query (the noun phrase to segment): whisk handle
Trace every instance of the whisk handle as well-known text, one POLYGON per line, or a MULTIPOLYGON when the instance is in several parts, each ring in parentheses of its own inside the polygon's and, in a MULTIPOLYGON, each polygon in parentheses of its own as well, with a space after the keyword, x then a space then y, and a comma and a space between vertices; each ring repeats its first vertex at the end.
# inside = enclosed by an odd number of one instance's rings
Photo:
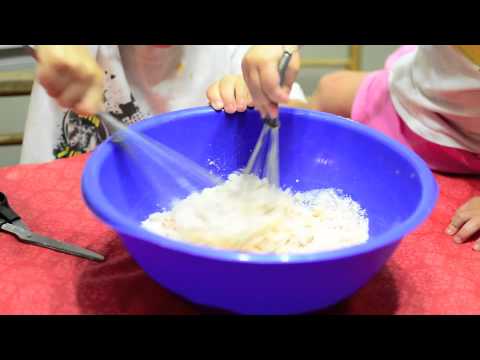
MULTIPOLYGON (((278 68, 280 76, 280 87, 284 84, 286 72, 288 68, 288 66, 292 57, 292 53, 286 51, 285 50, 280 60, 278 68)), ((264 120, 267 125, 272 128, 275 128, 279 126, 279 122, 278 118, 272 119, 268 117, 264 119, 264 120)))
POLYGON ((289 51, 284 51, 284 53, 281 58, 279 64, 280 84, 282 86, 283 86, 285 79, 285 74, 292 56, 292 53, 287 52, 289 51))

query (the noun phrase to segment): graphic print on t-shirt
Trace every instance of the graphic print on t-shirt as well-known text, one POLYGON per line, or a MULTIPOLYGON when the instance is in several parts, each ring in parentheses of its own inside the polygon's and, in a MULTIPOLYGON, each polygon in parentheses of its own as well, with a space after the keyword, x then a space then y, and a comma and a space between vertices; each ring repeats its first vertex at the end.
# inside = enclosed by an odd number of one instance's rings
MULTIPOLYGON (((82 116, 70 110, 65 112, 61 125, 60 136, 53 150, 53 154, 56 159, 70 157, 91 151, 102 142, 110 135, 110 131, 106 125, 95 115, 91 116, 82 116)), ((114 100, 121 98, 110 89, 119 87, 113 87, 111 82, 115 80, 116 76, 105 70, 106 80, 106 89, 104 93, 104 103, 107 111, 113 116, 126 125, 132 124, 148 116, 148 114, 142 112, 136 102, 134 96, 130 92, 129 101, 122 103, 114 100)))
POLYGON ((104 140, 108 137, 108 131, 104 125, 96 115, 90 116, 81 116, 72 111, 67 111, 64 116, 62 122, 61 138, 53 150, 54 157, 58 159, 68 157, 87 152, 92 150, 104 140))

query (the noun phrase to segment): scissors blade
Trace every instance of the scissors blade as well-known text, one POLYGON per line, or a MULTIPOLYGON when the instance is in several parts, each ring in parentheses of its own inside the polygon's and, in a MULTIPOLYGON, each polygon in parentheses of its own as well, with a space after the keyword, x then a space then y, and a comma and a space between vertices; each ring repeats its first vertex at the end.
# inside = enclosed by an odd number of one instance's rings
POLYGON ((23 229, 27 229, 25 230, 31 231, 29 227, 20 219, 15 220, 10 223, 16 226, 22 227, 23 229))
POLYGON ((96 261, 104 261, 104 256, 89 250, 70 244, 66 243, 33 233, 28 228, 24 228, 10 223, 5 223, 0 227, 4 230, 14 235, 24 242, 33 245, 39 246, 63 253, 96 261))

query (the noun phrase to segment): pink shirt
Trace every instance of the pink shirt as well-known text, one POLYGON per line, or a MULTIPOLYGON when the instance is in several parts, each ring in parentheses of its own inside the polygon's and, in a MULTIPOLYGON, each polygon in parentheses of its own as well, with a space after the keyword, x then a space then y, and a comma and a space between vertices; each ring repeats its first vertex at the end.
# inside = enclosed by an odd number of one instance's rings
POLYGON ((473 64, 452 46, 402 46, 387 59, 384 69, 369 74, 360 86, 352 108, 352 119, 378 130, 415 151, 424 159, 433 170, 455 173, 480 173, 480 107, 474 106, 476 97, 480 98, 480 74, 473 64), (442 60, 436 58, 443 54, 442 60))

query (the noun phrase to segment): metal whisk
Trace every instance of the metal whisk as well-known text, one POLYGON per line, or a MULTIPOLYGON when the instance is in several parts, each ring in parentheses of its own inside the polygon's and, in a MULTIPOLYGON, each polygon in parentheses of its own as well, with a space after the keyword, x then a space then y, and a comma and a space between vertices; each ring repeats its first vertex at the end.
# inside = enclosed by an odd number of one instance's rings
MULTIPOLYGON (((261 132, 254 149, 244 170, 244 173, 249 174, 253 172, 260 177, 266 177, 270 183, 276 186, 279 186, 279 158, 278 154, 279 148, 279 132, 280 122, 278 117, 273 119, 267 117, 264 122, 261 132), (266 146, 267 150, 265 151, 260 151, 266 146)), ((280 85, 283 85, 285 78, 285 74, 292 56, 292 53, 285 50, 283 55, 279 63, 280 85)))

